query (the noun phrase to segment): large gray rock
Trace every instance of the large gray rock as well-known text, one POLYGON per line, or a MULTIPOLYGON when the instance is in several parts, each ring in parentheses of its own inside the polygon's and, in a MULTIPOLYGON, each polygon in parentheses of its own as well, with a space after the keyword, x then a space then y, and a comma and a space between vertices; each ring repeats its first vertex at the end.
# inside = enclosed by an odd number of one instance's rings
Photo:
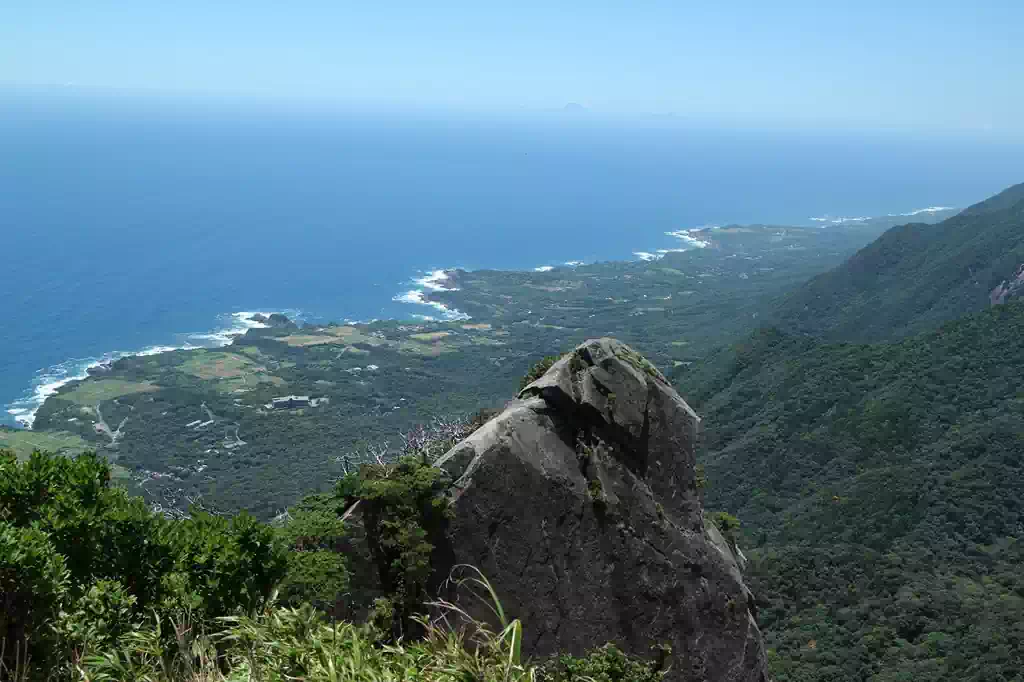
POLYGON ((524 622, 524 653, 539 656, 562 652, 579 654, 610 641, 630 653, 649 657, 653 645, 668 644, 673 648, 670 680, 767 681, 765 649, 754 616, 753 597, 744 584, 732 549, 714 528, 705 526, 695 475, 694 447, 701 421, 655 368, 629 347, 611 338, 585 342, 530 385, 499 415, 443 456, 436 464, 453 476, 453 519, 448 529, 446 555, 454 562, 476 566, 490 579, 508 615, 524 622))

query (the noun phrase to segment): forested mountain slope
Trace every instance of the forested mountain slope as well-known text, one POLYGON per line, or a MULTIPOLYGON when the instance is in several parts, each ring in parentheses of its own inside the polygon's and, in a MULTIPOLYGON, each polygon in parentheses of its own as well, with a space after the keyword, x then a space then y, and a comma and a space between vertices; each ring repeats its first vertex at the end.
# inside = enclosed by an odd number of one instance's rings
POLYGON ((902 337, 932 328, 945 321, 982 309, 1000 298, 997 289, 1006 281, 1016 279, 1024 260, 1024 184, 1017 185, 936 225, 915 223, 894 227, 836 269, 817 276, 785 298, 777 317, 780 326, 836 340, 868 341, 902 337))
MULTIPOLYGON (((766 327, 679 382, 688 401, 705 417, 707 508, 729 510, 740 517, 751 556, 750 582, 758 597, 775 680, 1019 680, 1024 642, 1024 543, 1024 390, 1020 379, 1024 356, 1024 300, 1013 299, 920 335, 890 344, 831 344, 766 327)), ((1019 222, 1021 203, 1010 212, 998 210, 992 229, 1009 236, 1019 222)), ((931 305, 926 314, 952 310, 931 305)))

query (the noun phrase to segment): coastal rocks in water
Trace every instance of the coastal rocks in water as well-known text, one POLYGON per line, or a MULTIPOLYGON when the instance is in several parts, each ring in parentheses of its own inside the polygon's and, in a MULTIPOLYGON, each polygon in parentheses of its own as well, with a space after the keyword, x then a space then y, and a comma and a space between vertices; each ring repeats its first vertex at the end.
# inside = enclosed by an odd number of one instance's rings
POLYGON ((263 322, 271 328, 286 329, 297 329, 298 325, 283 314, 277 313, 273 313, 263 322))
POLYGON ((269 328, 282 329, 297 329, 298 325, 282 313, 273 313, 268 316, 261 313, 256 313, 249 316, 248 320, 264 325, 269 328))
MULTIPOLYGON (((731 546, 704 519, 693 454, 701 420, 656 369, 628 346, 608 338, 586 342, 554 364, 545 375, 524 388, 517 400, 436 462, 453 477, 452 516, 442 554, 454 564, 476 565, 490 579, 509 617, 522 619, 524 626, 523 654, 542 656, 563 652, 578 655, 610 641, 635 656, 650 656, 652 646, 671 645, 672 667, 667 679, 748 682, 767 680, 766 654, 754 616, 754 598, 744 584, 731 546)), ((478 617, 486 612, 463 602, 478 617)))

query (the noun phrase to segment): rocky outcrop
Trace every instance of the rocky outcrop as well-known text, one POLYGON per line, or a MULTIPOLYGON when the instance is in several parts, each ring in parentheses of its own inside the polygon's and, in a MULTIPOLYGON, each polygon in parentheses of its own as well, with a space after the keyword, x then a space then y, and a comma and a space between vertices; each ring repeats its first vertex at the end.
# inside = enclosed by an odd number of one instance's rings
POLYGON ((437 464, 452 476, 452 515, 444 554, 453 562, 479 567, 494 586, 508 615, 524 622, 524 654, 540 656, 561 652, 579 654, 610 641, 632 654, 649 656, 653 646, 668 644, 672 649, 670 680, 757 682, 767 679, 765 651, 755 618, 753 597, 744 584, 731 547, 717 531, 705 524, 693 457, 701 421, 660 373, 630 347, 609 338, 583 343, 520 393, 518 400, 442 457, 437 464))
POLYGON ((991 291, 989 295, 991 305, 998 305, 1004 303, 1009 298, 1021 295, 1024 291, 1024 264, 1022 264, 1011 278, 1002 282, 991 291))

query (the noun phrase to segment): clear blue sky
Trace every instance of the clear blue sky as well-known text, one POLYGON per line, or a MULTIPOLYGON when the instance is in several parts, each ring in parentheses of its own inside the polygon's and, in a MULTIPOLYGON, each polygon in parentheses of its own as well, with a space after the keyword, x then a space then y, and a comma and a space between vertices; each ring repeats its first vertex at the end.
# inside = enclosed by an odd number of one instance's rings
POLYGON ((1024 0, 884 0, 836 1, 742 0, 603 2, 599 0, 490 2, 486 0, 347 1, 121 0, 10 0, 0 4, 0 85, 71 84, 75 86, 252 95, 295 100, 328 100, 363 105, 502 111, 556 108, 573 101, 604 113, 667 113, 761 123, 886 126, 982 130, 1019 136, 1024 130, 1024 0))

